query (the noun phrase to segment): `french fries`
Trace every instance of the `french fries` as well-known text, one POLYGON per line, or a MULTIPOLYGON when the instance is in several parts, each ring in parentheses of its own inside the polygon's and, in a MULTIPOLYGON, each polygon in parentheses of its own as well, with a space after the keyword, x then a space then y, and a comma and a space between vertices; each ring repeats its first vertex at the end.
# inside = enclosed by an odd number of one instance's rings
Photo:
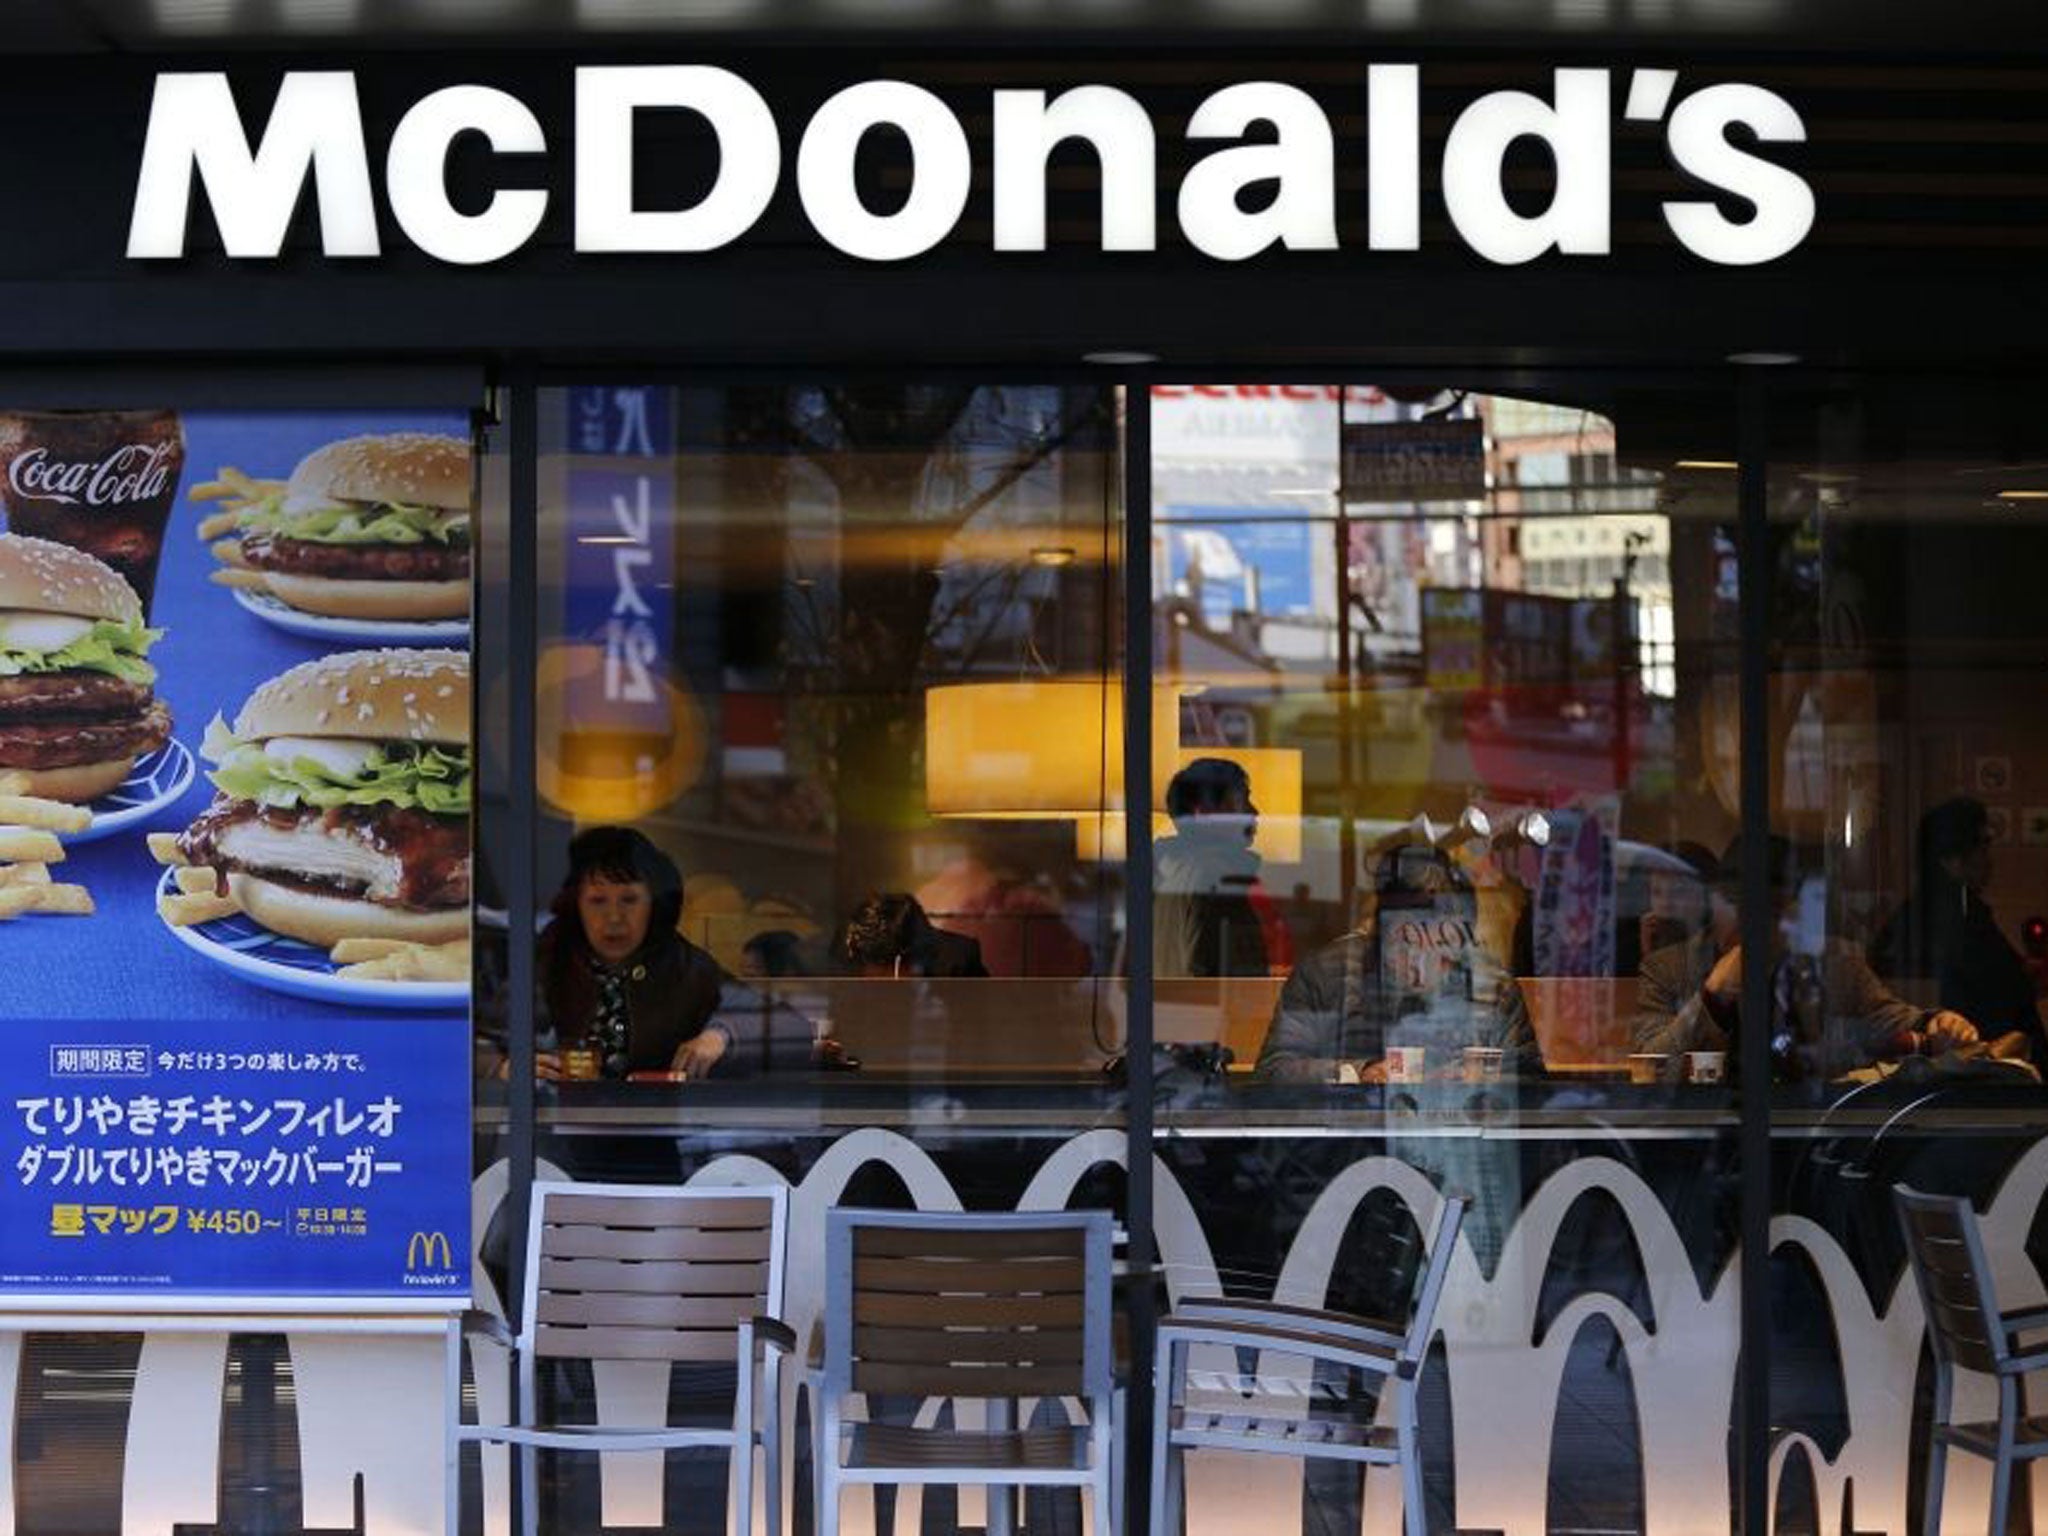
POLYGON ((218 894, 218 875, 212 867, 184 865, 174 868, 173 883, 178 892, 186 894, 218 894))
POLYGON ((39 829, 0 826, 0 863, 33 863, 48 864, 62 861, 66 856, 63 845, 51 831, 39 829))
POLYGON ((40 912, 55 915, 92 915, 95 909, 90 893, 82 885, 48 883, 44 884, 24 883, 0 887, 0 920, 8 920, 32 912, 40 912))
POLYGON ((149 853, 161 866, 183 866, 189 863, 179 844, 178 834, 167 832, 150 832, 145 839, 149 853))
POLYGON ((0 793, 0 824, 24 828, 40 828, 58 831, 82 831, 91 825, 92 813, 86 807, 65 802, 10 793, 0 793))
POLYGON ((159 893, 157 901, 158 912, 165 922, 174 927, 192 926, 235 914, 242 910, 233 896, 217 896, 211 889, 204 891, 164 891, 159 893))
POLYGON ((234 566, 224 566, 208 574, 213 583, 240 590, 259 591, 269 591, 268 579, 261 572, 234 566))
POLYGON ((59 915, 92 915, 96 906, 84 885, 55 883, 48 867, 66 858, 66 850, 54 833, 82 831, 91 824, 92 814, 85 807, 25 794, 28 778, 19 772, 0 773, 0 921, 32 913, 59 915))
POLYGON ((354 938, 339 941, 329 953, 340 967, 338 974, 353 980, 420 981, 461 981, 469 978, 471 961, 470 942, 465 938, 433 945, 386 939, 354 938))

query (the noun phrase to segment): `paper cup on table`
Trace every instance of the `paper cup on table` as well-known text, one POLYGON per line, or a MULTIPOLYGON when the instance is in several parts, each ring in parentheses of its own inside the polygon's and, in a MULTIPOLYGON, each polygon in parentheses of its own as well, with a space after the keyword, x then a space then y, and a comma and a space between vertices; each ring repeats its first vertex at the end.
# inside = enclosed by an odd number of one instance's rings
POLYGON ((1628 1056, 1629 1078, 1631 1083, 1643 1085, 1654 1084, 1661 1079, 1668 1055, 1664 1053, 1635 1053, 1628 1056))
POLYGON ((1687 1078, 1692 1083, 1706 1085, 1717 1085, 1723 1083, 1725 1076, 1726 1052, 1718 1050, 1700 1050, 1686 1053, 1687 1078))
POLYGON ((1463 1064, 1465 1081, 1472 1083, 1496 1082, 1500 1077, 1504 1055, 1503 1048, 1482 1046, 1467 1046, 1463 1052, 1463 1064))
POLYGON ((1386 1055, 1386 1080, 1390 1083, 1419 1083, 1424 1080, 1426 1068, 1426 1048, 1418 1045, 1388 1047, 1386 1055))

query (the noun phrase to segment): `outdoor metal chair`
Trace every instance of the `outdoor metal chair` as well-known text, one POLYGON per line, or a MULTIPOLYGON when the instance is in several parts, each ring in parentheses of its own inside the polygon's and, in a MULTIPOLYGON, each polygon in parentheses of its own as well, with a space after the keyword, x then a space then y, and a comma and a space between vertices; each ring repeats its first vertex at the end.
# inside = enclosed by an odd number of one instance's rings
POLYGON ((2018 1333, 2048 1328, 2048 1307, 2001 1313, 1975 1218, 1967 1199, 1923 1194, 1899 1184, 1892 1190, 1929 1333, 1935 1368, 1932 1433, 1929 1442, 1923 1532, 1939 1536, 1947 1450, 1955 1447, 1993 1461, 1989 1536, 2005 1536, 2015 1463, 2048 1455, 2048 1418, 2022 1416, 2020 1379, 2032 1371, 2048 1369, 2048 1347, 2021 1354, 2015 1348, 2018 1333), (1993 1377, 1999 1397, 1996 1421, 1954 1423, 1954 1374, 1959 1367, 1993 1377))
POLYGON ((534 1184, 518 1335, 510 1336, 496 1318, 479 1314, 478 1323, 514 1351, 518 1384, 516 1425, 459 1425, 462 1441, 510 1444, 520 1464, 524 1530, 537 1530, 535 1451, 609 1452, 703 1449, 723 1451, 731 1458, 731 1525, 737 1536, 751 1536, 754 1447, 763 1450, 767 1532, 781 1536, 779 1360, 796 1346, 795 1334, 779 1318, 784 1294, 788 1191, 778 1187, 705 1189, 544 1181, 534 1184), (621 1361, 734 1364, 737 1376, 731 1423, 726 1428, 540 1422, 536 1374, 538 1361, 621 1361))
POLYGON ((1406 1536, 1424 1536, 1426 1529, 1418 1438, 1417 1390, 1452 1252, 1470 1200, 1457 1194, 1442 1199, 1408 1325, 1319 1309, 1239 1298, 1186 1298, 1158 1326, 1155 1360, 1151 1516, 1151 1536, 1167 1536, 1181 1527, 1186 1450, 1206 1448, 1400 1467, 1406 1536), (1241 1372, 1205 1382, 1191 1364, 1192 1351, 1201 1346, 1273 1352, 1380 1378, 1383 1391, 1393 1393, 1391 1428, 1361 1417, 1321 1417, 1258 1409, 1280 1407, 1266 1387, 1241 1372))
POLYGON ((813 1378, 818 1536, 838 1536, 842 1491, 850 1484, 946 1484, 987 1488, 991 1533, 1011 1529, 1015 1491, 1028 1486, 1070 1486, 1086 1490, 1097 1536, 1115 1527, 1111 1218, 1105 1211, 998 1214, 907 1213, 841 1208, 827 1215, 827 1297, 822 1365, 813 1378), (916 1399, 984 1402, 986 1429, 929 1428, 883 1420, 880 1399, 916 1399), (1016 1412, 1029 1398, 1078 1401, 1086 1423, 1032 1428, 1016 1412), (847 1417, 848 1398, 866 1398, 866 1419, 847 1417))

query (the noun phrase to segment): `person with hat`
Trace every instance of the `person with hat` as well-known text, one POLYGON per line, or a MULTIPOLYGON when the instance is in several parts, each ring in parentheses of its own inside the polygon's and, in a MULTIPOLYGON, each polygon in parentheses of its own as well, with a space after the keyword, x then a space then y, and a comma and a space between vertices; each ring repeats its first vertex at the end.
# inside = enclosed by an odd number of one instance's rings
POLYGON ((536 965, 541 1005, 536 1073, 545 1080, 567 1076, 565 1053, 589 1051, 602 1078, 624 1078, 635 1072, 673 1073, 687 1079, 707 1077, 732 1053, 735 1025, 720 1012, 730 978, 713 958, 677 933, 684 885, 677 864, 635 828, 599 825, 578 833, 569 846, 569 871, 552 905, 553 919, 540 938, 536 965))
POLYGON ((1931 809, 1922 818, 1918 834, 1916 882, 1911 896, 1881 929, 1868 958, 1879 973, 1898 982, 1927 981, 1941 1007, 1965 1014, 1992 1037, 2017 1031, 2026 1038, 2029 1057, 2037 1067, 2048 1067, 2048 1046, 2039 1012, 2037 980, 2003 933, 1984 895, 1993 874, 1989 812, 1979 800, 1959 796, 1931 809))
MULTIPOLYGON (((1797 921, 1804 881, 1790 842, 1775 834, 1767 839, 1768 883, 1775 912, 1771 991, 1773 1055, 1781 1074, 1831 1076, 1879 1061, 1944 1050, 1978 1040, 1978 1030, 1967 1017, 1949 1008, 1923 1009, 1895 995, 1876 977, 1860 952, 1842 940, 1806 937, 1813 925, 1797 921)), ((1693 1050, 1732 1050, 1737 1039, 1745 961, 1739 938, 1738 903, 1742 885, 1742 851, 1739 837, 1723 856, 1710 881, 1708 926, 1692 938, 1654 950, 1640 964, 1634 1051, 1676 1057, 1693 1050)))

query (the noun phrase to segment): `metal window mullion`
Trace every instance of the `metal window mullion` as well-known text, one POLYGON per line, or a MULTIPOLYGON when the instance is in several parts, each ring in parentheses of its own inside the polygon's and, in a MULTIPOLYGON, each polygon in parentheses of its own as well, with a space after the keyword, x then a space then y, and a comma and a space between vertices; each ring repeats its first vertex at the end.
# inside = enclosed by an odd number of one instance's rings
MULTIPOLYGON (((1154 991, 1152 786, 1152 694, 1153 686, 1151 402, 1149 376, 1138 372, 1125 387, 1122 693, 1123 697, 1127 1026, 1126 1063, 1127 1258, 1135 1275, 1143 1276, 1155 1255, 1152 1190, 1154 991)), ((1152 1286, 1141 1281, 1131 1285, 1131 1378, 1125 1398, 1127 1446, 1149 1445, 1153 1335, 1152 1286)), ((1148 1529, 1150 1484, 1142 1455, 1126 1457, 1125 1528, 1148 1529)))
POLYGON ((1770 1342, 1769 1267, 1772 967, 1768 964, 1776 916, 1771 900, 1768 701, 1772 562, 1770 556, 1768 489, 1769 424, 1767 391, 1762 377, 1753 370, 1738 375, 1739 790, 1742 867, 1738 939, 1749 962, 1743 966, 1738 1047, 1741 1089, 1739 1138, 1740 1356, 1737 1438, 1739 1504, 1736 1529, 1744 1536, 1768 1536, 1770 1529, 1769 1467, 1771 1407, 1767 1361, 1770 1342))

